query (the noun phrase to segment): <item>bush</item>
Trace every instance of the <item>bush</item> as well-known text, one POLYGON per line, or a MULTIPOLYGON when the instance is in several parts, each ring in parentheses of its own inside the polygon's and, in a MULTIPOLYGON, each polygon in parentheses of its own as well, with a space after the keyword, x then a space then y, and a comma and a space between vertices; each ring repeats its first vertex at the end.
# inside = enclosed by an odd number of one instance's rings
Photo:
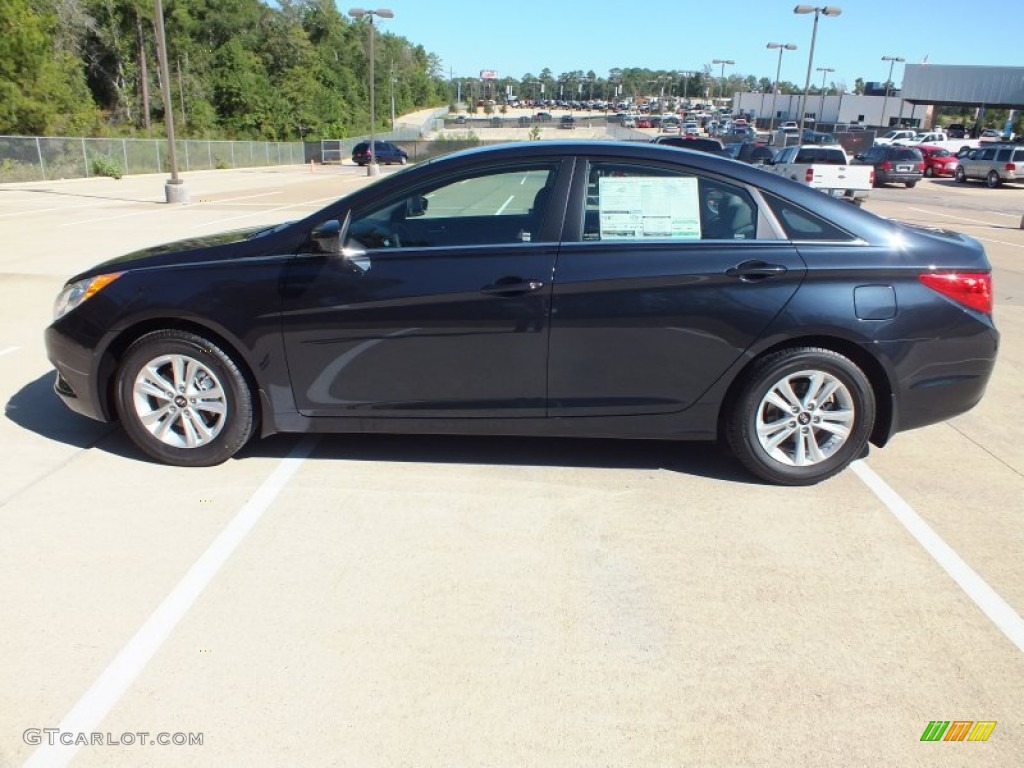
POLYGON ((95 176, 104 176, 116 179, 120 179, 123 172, 119 164, 106 155, 99 155, 92 158, 90 164, 91 174, 95 176))

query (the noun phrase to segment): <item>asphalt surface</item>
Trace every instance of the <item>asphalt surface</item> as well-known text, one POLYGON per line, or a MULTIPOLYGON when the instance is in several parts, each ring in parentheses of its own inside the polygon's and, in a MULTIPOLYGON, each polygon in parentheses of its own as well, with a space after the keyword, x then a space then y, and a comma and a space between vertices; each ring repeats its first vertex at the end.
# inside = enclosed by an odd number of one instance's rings
POLYGON ((99 260, 169 239, 303 216, 368 180, 361 168, 291 168, 189 174, 192 205, 167 206, 160 176, 0 186, 0 392, 7 416, 0 423, 5 468, 0 487, 0 766, 64 764, 71 752, 34 745, 32 728, 101 734, 104 743, 79 746, 75 766, 805 765, 1011 766, 1024 764, 1024 442, 1015 419, 1024 371, 1024 187, 993 190, 938 180, 874 191, 866 207, 882 215, 964 231, 984 241, 994 268, 1001 355, 987 395, 976 409, 948 422, 901 435, 855 467, 816 487, 791 489, 760 485, 714 447, 698 444, 484 438, 278 436, 252 444, 237 458, 213 469, 185 470, 149 463, 116 428, 76 417, 55 398, 41 337, 64 279, 99 260), (931 720, 997 721, 988 742, 922 743, 919 738, 931 720), (202 745, 149 744, 161 734, 202 734, 202 745))

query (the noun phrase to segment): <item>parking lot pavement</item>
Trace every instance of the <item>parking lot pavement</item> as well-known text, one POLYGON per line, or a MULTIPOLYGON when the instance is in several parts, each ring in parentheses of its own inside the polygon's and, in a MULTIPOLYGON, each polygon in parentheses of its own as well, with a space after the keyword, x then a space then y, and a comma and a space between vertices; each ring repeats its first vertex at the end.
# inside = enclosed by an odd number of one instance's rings
MULTIPOLYGON (((28 727, 108 733, 203 733, 203 746, 86 746, 77 751, 75 765, 338 765, 599 764, 1004 766, 1024 764, 1024 654, 853 470, 809 489, 761 486, 709 446, 637 442, 414 437, 278 436, 254 444, 227 464, 199 471, 165 467, 144 460, 118 430, 73 416, 55 399, 40 337, 61 280, 99 259, 190 233, 293 218, 367 179, 363 170, 344 168, 193 174, 197 204, 171 209, 161 203, 163 177, 56 183, 43 192, 0 190, 0 277, 7 300, 0 310, 0 390, 7 412, 0 429, 7 464, 0 488, 0 766, 20 765, 37 749, 22 737, 28 727), (997 720, 988 743, 920 743, 925 726, 934 720, 997 720)), ((994 266, 1002 347, 990 390, 978 408, 949 422, 898 436, 864 462, 1018 614, 1024 610, 1024 453, 1014 426, 1024 368, 1023 233, 1000 224, 1021 195, 978 187, 969 202, 951 207, 936 184, 877 191, 867 207, 885 215, 959 228, 984 240, 994 266)))

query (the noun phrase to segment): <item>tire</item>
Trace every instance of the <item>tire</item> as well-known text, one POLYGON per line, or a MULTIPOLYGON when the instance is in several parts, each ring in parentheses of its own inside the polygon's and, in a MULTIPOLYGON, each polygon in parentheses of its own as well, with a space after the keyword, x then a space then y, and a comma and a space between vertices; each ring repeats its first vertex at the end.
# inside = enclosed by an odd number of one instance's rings
POLYGON ((837 474, 862 455, 873 428, 876 410, 874 393, 864 372, 849 359, 833 351, 819 348, 793 348, 770 354, 755 362, 726 416, 726 437, 732 452, 745 467, 760 478, 776 484, 793 486, 814 484, 837 474), (812 387, 825 396, 824 401, 809 399, 812 387), (786 411, 780 407, 789 402, 786 411))
POLYGON ((990 171, 986 178, 986 186, 991 189, 994 189, 1000 186, 1001 180, 998 173, 994 171, 990 171))
POLYGON ((399 164, 402 165, 406 165, 407 163, 407 157, 405 156, 400 156, 399 160, 399 164))
POLYGON ((917 182, 918 181, 909 181, 904 183, 907 189, 911 189, 915 187, 917 182))
POLYGON ((223 462, 235 454, 253 434, 255 422, 252 392, 238 364, 216 344, 196 334, 174 330, 151 332, 137 340, 127 350, 118 369, 116 384, 116 405, 121 422, 130 439, 145 453, 163 463, 186 467, 212 466, 223 462))
POLYGON ((924 176, 928 178, 932 178, 935 174, 934 169, 930 166, 926 166, 924 172, 924 176))
POLYGON ((966 174, 962 167, 958 166, 954 174, 954 180, 958 183, 964 184, 967 180, 966 174))

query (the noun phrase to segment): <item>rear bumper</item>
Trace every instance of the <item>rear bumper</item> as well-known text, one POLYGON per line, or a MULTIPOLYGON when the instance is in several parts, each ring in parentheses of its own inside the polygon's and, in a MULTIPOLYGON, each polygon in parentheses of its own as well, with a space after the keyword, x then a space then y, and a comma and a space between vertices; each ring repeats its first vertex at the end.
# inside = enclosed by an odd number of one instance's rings
POLYGON ((920 181, 923 177, 923 173, 919 172, 909 173, 903 173, 892 171, 882 171, 876 170, 875 178, 877 183, 903 183, 920 181))

